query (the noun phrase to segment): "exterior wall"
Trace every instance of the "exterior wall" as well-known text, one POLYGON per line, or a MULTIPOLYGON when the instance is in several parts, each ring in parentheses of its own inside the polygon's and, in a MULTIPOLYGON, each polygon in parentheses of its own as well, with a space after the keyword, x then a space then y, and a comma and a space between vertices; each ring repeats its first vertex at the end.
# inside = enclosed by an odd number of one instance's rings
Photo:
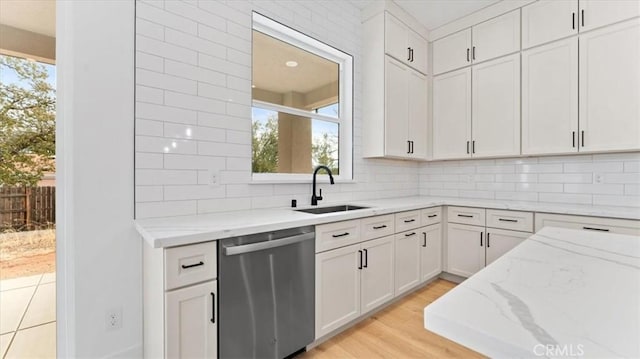
POLYGON ((251 11, 256 11, 354 56, 354 183, 340 183, 332 186, 323 185, 324 203, 376 198, 418 195, 418 163, 400 161, 361 159, 362 112, 361 25, 360 9, 349 1, 153 1, 137 1, 136 17, 136 218, 143 218, 286 206, 295 198, 300 205, 310 204, 311 184, 251 184, 251 11), (220 186, 211 187, 206 184, 211 170, 219 172, 220 186), (164 154, 164 147, 172 148, 171 152, 164 154), (188 127, 193 136, 185 137, 188 127))
POLYGON ((452 161, 435 162, 423 164, 420 170, 420 194, 425 195, 544 202, 575 204, 640 207, 640 153, 580 155, 503 159, 452 161))

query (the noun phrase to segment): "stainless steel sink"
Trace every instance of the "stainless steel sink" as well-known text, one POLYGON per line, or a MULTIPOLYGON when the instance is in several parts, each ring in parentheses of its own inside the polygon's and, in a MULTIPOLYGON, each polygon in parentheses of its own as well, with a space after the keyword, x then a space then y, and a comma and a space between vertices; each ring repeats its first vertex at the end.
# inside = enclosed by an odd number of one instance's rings
POLYGON ((366 209, 370 207, 366 207, 351 205, 338 205, 336 206, 324 207, 310 208, 308 209, 294 210, 298 212, 303 212, 313 214, 322 214, 339 212, 366 209))

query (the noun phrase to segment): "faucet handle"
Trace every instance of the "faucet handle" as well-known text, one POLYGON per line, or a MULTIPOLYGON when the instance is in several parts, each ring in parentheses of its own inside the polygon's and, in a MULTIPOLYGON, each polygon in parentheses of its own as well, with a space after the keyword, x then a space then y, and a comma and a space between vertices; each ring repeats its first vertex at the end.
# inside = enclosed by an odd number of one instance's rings
POLYGON ((321 200, 323 199, 322 194, 322 190, 320 187, 319 192, 319 196, 317 196, 317 200, 321 200))

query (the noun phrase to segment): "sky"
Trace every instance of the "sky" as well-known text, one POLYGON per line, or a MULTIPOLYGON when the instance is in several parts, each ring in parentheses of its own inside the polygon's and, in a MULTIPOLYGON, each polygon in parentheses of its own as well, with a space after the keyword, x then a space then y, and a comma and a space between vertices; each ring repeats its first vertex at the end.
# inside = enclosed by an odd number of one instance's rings
MULTIPOLYGON (((24 83, 21 82, 16 73, 12 70, 5 67, 0 67, 0 81, 4 84, 15 84, 24 87, 24 83)), ((55 65, 51 65, 45 63, 37 62, 42 65, 46 68, 48 75, 48 81, 55 89, 56 81, 56 69, 55 65)), ((0 55, 0 56, 4 57, 4 55, 0 55)), ((28 62, 29 60, 24 59, 28 62)))

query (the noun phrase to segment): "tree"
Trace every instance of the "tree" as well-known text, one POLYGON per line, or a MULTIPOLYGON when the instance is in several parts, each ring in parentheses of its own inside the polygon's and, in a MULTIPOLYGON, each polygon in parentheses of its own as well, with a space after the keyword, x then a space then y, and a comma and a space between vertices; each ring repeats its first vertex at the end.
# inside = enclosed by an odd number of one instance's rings
POLYGON ((5 56, 0 56, 0 112, 0 185, 16 186, 35 186, 43 176, 44 172, 55 172, 53 157, 55 153, 55 90, 52 85, 47 82, 48 75, 45 66, 29 60, 5 56), (6 79, 10 71, 14 71, 22 86, 14 83, 8 83, 6 79))
POLYGON ((254 121, 252 124, 252 173, 276 173, 278 168, 278 127, 277 118, 271 116, 266 122, 254 121))
POLYGON ((312 145, 312 157, 313 165, 316 166, 321 164, 329 167, 333 174, 339 174, 338 158, 337 154, 338 150, 337 136, 334 135, 330 136, 329 133, 323 133, 320 138, 315 138, 312 145))

